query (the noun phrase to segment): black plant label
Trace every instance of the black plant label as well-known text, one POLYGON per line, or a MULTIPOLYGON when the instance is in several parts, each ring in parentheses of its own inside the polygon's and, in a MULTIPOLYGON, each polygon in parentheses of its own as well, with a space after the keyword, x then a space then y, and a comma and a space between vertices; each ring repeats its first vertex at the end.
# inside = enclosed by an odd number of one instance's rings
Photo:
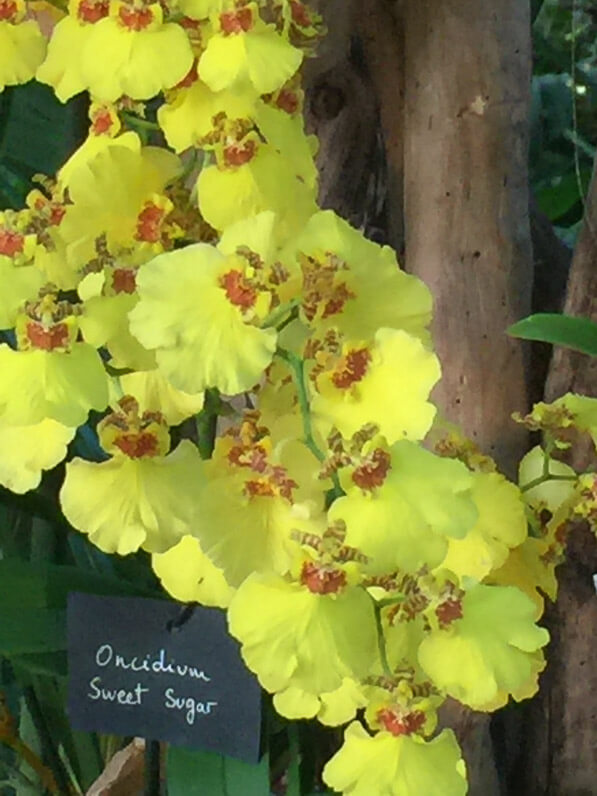
POLYGON ((254 763, 259 757, 261 710, 259 685, 242 661, 238 644, 227 632, 225 613, 219 610, 178 604, 167 601, 130 597, 108 597, 72 592, 68 598, 68 707, 70 722, 76 729, 165 741, 175 745, 202 749, 254 763))

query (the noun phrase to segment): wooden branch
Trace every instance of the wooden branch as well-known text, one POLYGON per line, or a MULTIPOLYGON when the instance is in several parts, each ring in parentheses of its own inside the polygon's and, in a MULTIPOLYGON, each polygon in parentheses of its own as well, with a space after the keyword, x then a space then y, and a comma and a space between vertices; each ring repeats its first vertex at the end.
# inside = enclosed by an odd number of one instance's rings
POLYGON ((144 780, 144 761, 145 741, 140 738, 136 738, 113 756, 100 776, 88 790, 86 796, 139 796, 143 792, 144 780))
MULTIPOLYGON (((581 525, 570 536, 566 563, 558 568, 559 592, 557 602, 548 612, 546 618, 552 637, 547 653, 548 663, 539 694, 531 708, 524 736, 527 746, 522 749, 523 757, 512 777, 524 793, 575 796, 594 793, 597 780, 597 650, 594 631, 597 627, 597 600, 592 575, 597 572, 597 539, 581 525)), ((564 311, 569 314, 590 317, 597 322, 597 160, 586 205, 584 223, 575 250, 569 278, 564 311)), ((597 359, 566 349, 555 349, 546 386, 546 400, 554 400, 569 391, 597 397, 597 359)), ((583 444, 575 445, 568 461, 579 470, 597 466, 593 444, 586 438, 583 444)))

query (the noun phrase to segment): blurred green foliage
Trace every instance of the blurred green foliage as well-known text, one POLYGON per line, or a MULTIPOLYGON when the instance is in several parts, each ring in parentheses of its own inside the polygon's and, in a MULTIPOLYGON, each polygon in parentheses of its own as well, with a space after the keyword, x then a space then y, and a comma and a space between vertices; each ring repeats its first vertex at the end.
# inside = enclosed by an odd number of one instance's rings
POLYGON ((597 135, 597 4, 592 0, 543 0, 534 3, 533 40, 534 56, 532 94, 532 117, 530 159, 531 183, 539 205, 549 218, 564 241, 573 246, 582 216, 583 203, 591 173, 597 135))

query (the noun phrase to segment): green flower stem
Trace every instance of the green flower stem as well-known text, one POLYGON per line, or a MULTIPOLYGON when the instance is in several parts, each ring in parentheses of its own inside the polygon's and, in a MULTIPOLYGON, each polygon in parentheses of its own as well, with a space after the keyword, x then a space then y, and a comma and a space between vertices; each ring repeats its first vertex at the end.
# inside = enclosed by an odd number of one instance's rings
POLYGON ((121 376, 130 374, 135 372, 135 370, 130 368, 116 368, 104 361, 104 367, 108 375, 117 378, 121 376))
POLYGON ((306 386, 304 371, 304 364, 303 360, 293 353, 284 349, 278 347, 276 352, 291 368, 297 389, 299 406, 301 413, 303 425, 304 441, 309 449, 320 462, 325 462, 325 456, 316 443, 313 436, 310 409, 306 386))
POLYGON ((547 473, 547 474, 539 476, 526 484, 520 487, 520 491, 523 493, 533 488, 549 481, 577 481, 577 476, 567 475, 559 475, 547 473))
MULTIPOLYGON (((317 445, 313 435, 310 408, 304 370, 304 361, 295 354, 285 349, 278 347, 276 352, 291 368, 297 389, 298 399, 303 424, 304 442, 309 449, 318 460, 323 463, 326 459, 324 452, 317 445)), ((333 487, 326 502, 326 510, 336 498, 345 494, 340 484, 337 472, 332 472, 331 477, 333 487)))
POLYGON ((129 112, 123 111, 121 114, 123 119, 133 130, 140 129, 150 131, 156 131, 161 129, 158 123, 145 119, 141 118, 129 112))
POLYGON ((274 328, 279 332, 298 317, 298 299, 293 299, 291 302, 275 309, 265 318, 262 324, 262 328, 274 328))
POLYGON ((219 391, 215 388, 205 390, 204 404, 203 408, 196 418, 196 423, 198 438, 198 449, 202 459, 207 459, 211 458, 215 443, 218 416, 221 405, 219 391))
POLYGON ((388 606, 392 605, 396 605, 400 603, 404 602, 405 598, 402 596, 398 596, 396 597, 392 597, 386 598, 376 601, 376 605, 381 609, 388 606))
POLYGON ((390 678, 394 676, 388 661, 385 640, 381 615, 382 605, 374 600, 374 598, 369 595, 374 604, 374 610, 378 644, 378 649, 381 663, 384 675, 390 678))

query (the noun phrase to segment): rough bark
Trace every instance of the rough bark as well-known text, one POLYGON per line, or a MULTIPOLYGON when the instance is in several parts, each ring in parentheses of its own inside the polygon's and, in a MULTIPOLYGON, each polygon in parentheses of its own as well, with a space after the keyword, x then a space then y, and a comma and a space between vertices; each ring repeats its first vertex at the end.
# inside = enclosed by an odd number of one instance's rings
MULTIPOLYGON (((597 649, 594 636, 597 625, 597 598, 592 575, 597 572, 597 539, 582 526, 571 533, 566 563, 557 570, 560 585, 557 602, 546 615, 552 639, 547 652, 548 663, 539 694, 531 708, 528 730, 524 733, 528 746, 522 750, 524 757, 514 775, 516 781, 523 784, 523 791, 531 796, 561 796, 591 796, 597 790, 597 649)), ((585 211, 585 221, 574 253, 564 310, 568 314, 585 316, 597 321, 597 163, 585 211)), ((567 349, 555 349, 546 388, 546 400, 553 400, 567 392, 597 396, 597 360, 567 349)), ((594 449, 588 440, 572 449, 570 463, 579 470, 597 467, 594 449)))
POLYGON ((404 3, 405 37, 405 188, 406 268, 425 279, 435 298, 435 341, 445 372, 434 397, 449 419, 460 424, 482 449, 496 457, 502 467, 512 473, 526 443, 524 431, 510 420, 511 411, 526 409, 528 396, 522 344, 504 335, 508 325, 531 311, 532 258, 529 227, 527 162, 530 85, 530 27, 528 5, 515 0, 420 0, 404 3))
POLYGON ((367 69, 377 101, 387 169, 386 218, 386 240, 401 256, 404 250, 404 37, 402 18, 392 12, 392 8, 386 0, 370 0, 367 11, 358 18, 357 29, 362 39, 367 69))
MULTIPOLYGON (((513 0, 420 0, 402 4, 405 43, 404 194, 407 270, 419 275, 430 287, 435 301, 434 341, 443 365, 443 378, 435 392, 435 401, 448 419, 459 424, 511 476, 527 445, 526 432, 511 421, 513 410, 526 410, 528 401, 528 377, 523 346, 505 335, 506 326, 531 312, 532 256, 529 224, 527 159, 530 88, 530 25, 528 5, 513 0)), ((468 765, 471 795, 488 796, 499 792, 487 716, 449 706, 445 719, 456 727, 468 765)))

